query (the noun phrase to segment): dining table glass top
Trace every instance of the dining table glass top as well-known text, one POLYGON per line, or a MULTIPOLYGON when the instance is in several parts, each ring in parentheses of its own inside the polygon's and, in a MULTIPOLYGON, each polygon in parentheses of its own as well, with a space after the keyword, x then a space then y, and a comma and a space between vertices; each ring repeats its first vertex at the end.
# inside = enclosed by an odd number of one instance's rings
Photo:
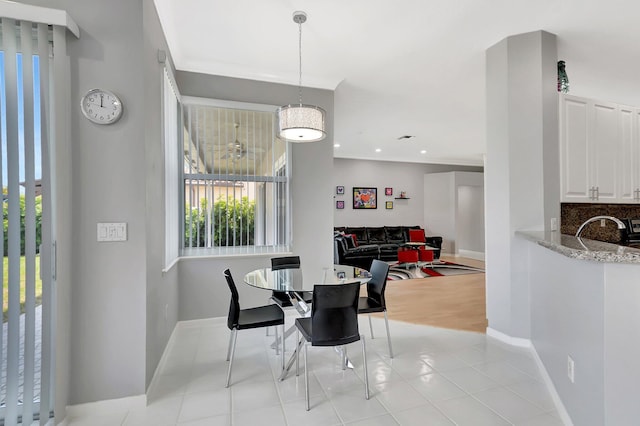
POLYGON ((363 283, 368 282, 371 276, 367 270, 353 266, 343 265, 333 265, 332 268, 326 268, 323 270, 322 279, 315 282, 304 282, 301 269, 283 269, 273 270, 270 268, 263 268, 254 270, 248 273, 244 277, 244 282, 254 287, 268 290, 285 292, 294 291, 313 291, 314 284, 337 284, 356 281, 363 283))

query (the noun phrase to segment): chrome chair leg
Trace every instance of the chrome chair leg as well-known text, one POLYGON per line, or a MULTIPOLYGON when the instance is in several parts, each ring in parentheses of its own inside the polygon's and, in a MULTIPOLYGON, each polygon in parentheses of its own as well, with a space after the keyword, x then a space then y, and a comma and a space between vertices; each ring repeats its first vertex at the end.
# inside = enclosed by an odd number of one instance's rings
POLYGON ((384 312, 385 322, 387 335, 388 343, 389 348, 390 358, 393 358, 393 354, 392 347, 389 330, 389 325, 388 323, 387 312, 385 308, 384 312))
POLYGON ((347 356, 347 348, 344 344, 342 347, 341 345, 341 360, 342 370, 346 370, 347 366, 348 359, 347 356))
POLYGON ((233 338, 235 330, 236 329, 232 329, 230 333, 228 348, 226 359, 226 361, 229 361, 230 359, 231 350, 232 346, 233 338))
POLYGON ((299 376, 299 353, 300 337, 300 333, 298 328, 296 328, 296 341, 298 346, 296 347, 299 349, 296 349, 296 376, 299 376))
POLYGON ((361 335, 362 346, 363 356, 364 379, 365 381, 365 397, 368 401, 370 397, 369 391, 368 374, 368 370, 366 354, 366 348, 365 339, 364 335, 361 335))
POLYGON ((230 384, 230 380, 232 368, 233 361, 235 350, 237 334, 237 330, 235 328, 232 333, 233 337, 231 349, 231 353, 229 365, 226 386, 224 387, 228 388, 230 384))
POLYGON ((369 325, 370 327, 371 338, 374 339, 372 323, 371 316, 371 314, 368 314, 369 325))
POLYGON ((304 347, 304 359, 305 381, 305 386, 306 406, 306 410, 309 411, 310 409, 309 393, 308 372, 308 366, 307 361, 308 355, 307 348, 308 346, 305 342, 304 347))
POLYGON ((282 327, 282 351, 281 355, 282 367, 283 372, 285 368, 285 340, 286 342, 285 335, 285 326, 283 322, 282 327))
POLYGON ((279 355, 279 338, 278 327, 276 326, 274 327, 275 331, 275 342, 276 344, 275 349, 276 355, 279 355))

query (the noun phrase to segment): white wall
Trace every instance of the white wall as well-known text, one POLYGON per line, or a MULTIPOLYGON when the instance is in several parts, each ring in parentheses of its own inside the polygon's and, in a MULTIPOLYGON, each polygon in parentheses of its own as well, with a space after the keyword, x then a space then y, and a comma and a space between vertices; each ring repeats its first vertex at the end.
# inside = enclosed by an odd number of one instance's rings
POLYGON ((458 204, 456 225, 457 223, 457 238, 456 243, 457 253, 466 252, 484 253, 485 238, 484 229, 484 190, 483 186, 476 186, 465 185, 457 187, 458 204))
MULTIPOLYGON (((334 158, 333 163, 333 219, 335 226, 354 226, 419 225, 424 227, 428 235, 438 235, 436 225, 424 218, 424 205, 432 200, 425 200, 424 177, 433 173, 447 172, 452 170, 471 171, 481 171, 483 168, 475 167, 375 161, 334 158), (374 210, 360 210, 352 208, 352 190, 353 186, 378 187, 378 208, 374 210), (335 208, 335 200, 344 200, 346 209, 340 210, 335 208), (345 195, 335 195, 335 186, 345 186, 345 195), (410 200, 396 200, 401 191, 405 191, 410 200), (393 196, 385 196, 384 191, 387 186, 393 188, 393 196), (393 201, 393 209, 385 210, 385 201, 393 201)), ((437 208, 449 209, 449 205, 434 200, 432 204, 437 208)))
POLYGON ((484 216, 482 212, 484 208, 483 173, 456 171, 455 172, 437 173, 428 174, 424 176, 424 220, 432 229, 433 235, 443 236, 443 251, 457 255, 461 249, 481 256, 484 251, 484 216), (460 188, 468 188, 462 191, 462 199, 460 188))
POLYGON ((529 287, 523 260, 526 256, 521 244, 514 240, 515 229, 544 230, 550 216, 559 211, 559 193, 557 187, 559 172, 557 162, 546 164, 544 159, 558 152, 558 132, 556 78, 557 49, 555 36, 542 31, 508 37, 487 50, 487 150, 485 174, 485 213, 487 289, 487 312, 489 327, 511 336, 527 338, 530 334, 529 287))

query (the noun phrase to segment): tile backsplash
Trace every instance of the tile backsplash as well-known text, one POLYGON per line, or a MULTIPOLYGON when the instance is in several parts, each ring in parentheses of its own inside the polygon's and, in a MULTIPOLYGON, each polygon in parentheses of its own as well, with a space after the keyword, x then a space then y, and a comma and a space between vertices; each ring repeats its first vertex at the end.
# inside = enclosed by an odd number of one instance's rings
MULTIPOLYGON (((580 225, 593 216, 604 215, 612 216, 618 218, 640 218, 640 204, 599 204, 577 203, 561 203, 560 231, 564 234, 574 235, 578 229, 580 225)), ((623 236, 613 221, 607 220, 602 228, 600 221, 594 222, 588 225, 583 231, 581 236, 586 238, 614 243, 618 243, 623 236)))

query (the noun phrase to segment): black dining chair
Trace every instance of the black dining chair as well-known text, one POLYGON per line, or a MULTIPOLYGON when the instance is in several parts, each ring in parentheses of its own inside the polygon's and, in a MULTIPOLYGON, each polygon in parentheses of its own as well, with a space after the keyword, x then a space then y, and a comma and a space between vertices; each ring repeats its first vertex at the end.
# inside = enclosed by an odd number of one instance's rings
POLYGON ((388 342, 390 358, 393 358, 393 354, 388 322, 385 297, 385 292, 389 270, 389 265, 385 262, 378 260, 373 260, 370 271, 371 275, 371 279, 367 283, 367 297, 359 297, 358 309, 358 313, 363 314, 369 314, 369 323, 372 339, 374 338, 371 317, 371 313, 383 312, 384 314, 388 342))
MULTIPOLYGON (((279 257, 271 258, 271 270, 290 269, 299 269, 301 264, 299 256, 287 256, 285 257, 279 257)), ((278 291, 273 291, 272 293, 271 300, 279 306, 283 308, 292 307, 293 305, 289 296, 286 292, 278 291)), ((296 292, 303 299, 305 303, 311 303, 312 296, 312 292, 303 292, 296 292)))
MULTIPOLYGON (((281 325, 283 335, 284 333, 284 312, 277 306, 272 304, 253 308, 244 309, 240 309, 239 298, 238 292, 236 286, 229 269, 225 269, 224 275, 231 293, 231 298, 229 311, 227 325, 231 332, 227 354, 227 360, 229 363, 227 379, 225 387, 229 387, 233 361, 235 351, 237 332, 241 330, 281 325)), ((284 350, 282 350, 282 362, 284 366, 284 350)), ((276 327, 276 342, 278 334, 276 327)))
MULTIPOLYGON (((301 334, 304 341, 304 361, 306 410, 310 410, 307 355, 308 342, 313 346, 341 346, 361 340, 362 346, 365 387, 365 398, 369 400, 369 392, 365 338, 359 333, 358 320, 358 302, 360 282, 326 285, 314 285, 311 313, 311 317, 297 318, 295 323, 297 330, 298 349, 302 343, 301 334)), ((296 375, 299 375, 299 350, 296 350, 296 375)), ((346 352, 343 347, 343 357, 346 352)))

